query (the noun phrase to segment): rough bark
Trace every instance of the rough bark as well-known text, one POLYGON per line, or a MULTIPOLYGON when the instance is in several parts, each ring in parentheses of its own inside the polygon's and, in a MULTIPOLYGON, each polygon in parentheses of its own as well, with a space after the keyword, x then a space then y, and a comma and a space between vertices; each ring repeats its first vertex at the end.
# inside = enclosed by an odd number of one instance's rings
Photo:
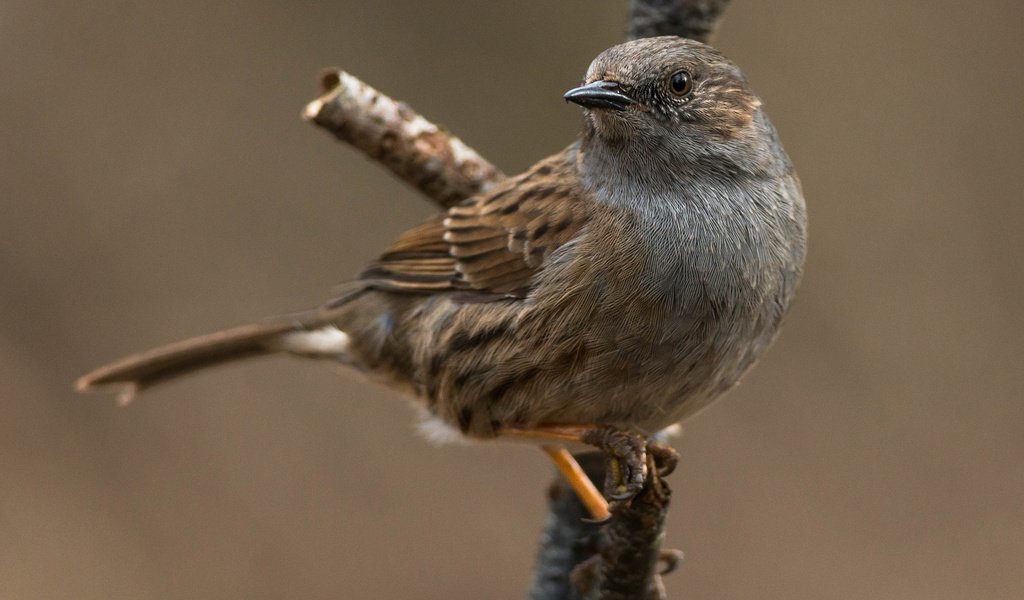
MULTIPOLYGON (((663 480, 653 478, 641 494, 628 505, 614 508, 611 521, 600 525, 589 522, 586 510, 566 482, 560 476, 552 483, 549 493, 549 505, 528 600, 624 600, 631 599, 660 600, 665 594, 657 569, 660 557, 670 493, 663 480)), ((604 481, 605 459, 601 453, 590 452, 576 455, 577 460, 593 481, 604 481)), ((679 555, 670 553, 669 568, 673 566, 679 555)))
POLYGON ((485 191, 504 178, 502 172, 456 137, 412 110, 407 104, 394 100, 341 69, 327 69, 321 76, 322 95, 304 108, 303 118, 325 129, 380 163, 442 207, 450 207, 480 192, 485 191))
POLYGON ((685 37, 707 43, 711 42, 729 0, 633 0, 627 25, 627 35, 629 39, 670 35, 685 37))
MULTIPOLYGON (((598 554, 601 535, 600 526, 587 521, 588 512, 563 477, 556 476, 549 489, 549 503, 529 596, 529 600, 585 600, 570 577, 575 568, 598 554)), ((575 456, 592 481, 604 481, 604 459, 600 453, 594 452, 575 456)))

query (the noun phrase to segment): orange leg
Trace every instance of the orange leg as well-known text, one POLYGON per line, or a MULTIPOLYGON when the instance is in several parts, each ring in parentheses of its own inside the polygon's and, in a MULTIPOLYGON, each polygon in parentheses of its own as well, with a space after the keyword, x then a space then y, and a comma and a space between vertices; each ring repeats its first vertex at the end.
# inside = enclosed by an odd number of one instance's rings
MULTIPOLYGON (((593 518, 598 521, 606 521, 611 515, 606 500, 566 448, 556 444, 545 444, 540 447, 551 459, 570 485, 593 518)), ((581 442, 584 434, 595 429, 594 425, 541 426, 528 428, 502 428, 498 435, 530 439, 566 442, 581 442)))
POLYGON ((540 447, 550 457, 575 492, 594 520, 601 522, 606 521, 611 515, 607 502, 568 450, 562 446, 545 444, 540 447))
POLYGON ((656 470, 655 477, 667 475, 675 465, 676 453, 669 447, 649 442, 645 435, 611 426, 587 425, 544 425, 525 427, 505 427, 498 430, 497 435, 524 438, 532 440, 561 442, 578 442, 598 448, 605 453, 607 471, 604 486, 604 495, 599 494, 573 458, 560 444, 544 448, 592 514, 597 518, 608 513, 607 497, 615 503, 627 503, 642 491, 648 480, 649 466, 656 470))

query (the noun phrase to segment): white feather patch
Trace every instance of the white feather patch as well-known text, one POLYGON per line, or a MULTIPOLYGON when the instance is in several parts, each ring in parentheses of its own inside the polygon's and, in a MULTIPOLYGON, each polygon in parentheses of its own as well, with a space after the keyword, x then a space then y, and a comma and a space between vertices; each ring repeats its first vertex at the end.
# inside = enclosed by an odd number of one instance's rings
POLYGON ((434 415, 429 414, 425 409, 421 415, 421 419, 417 424, 417 429, 419 434, 430 443, 435 445, 462 444, 468 444, 470 441, 458 428, 451 425, 434 415))
POLYGON ((302 355, 323 356, 336 356, 346 353, 349 345, 350 339, 346 333, 334 326, 326 326, 321 328, 309 331, 298 331, 285 334, 279 338, 277 344, 280 350, 302 355))

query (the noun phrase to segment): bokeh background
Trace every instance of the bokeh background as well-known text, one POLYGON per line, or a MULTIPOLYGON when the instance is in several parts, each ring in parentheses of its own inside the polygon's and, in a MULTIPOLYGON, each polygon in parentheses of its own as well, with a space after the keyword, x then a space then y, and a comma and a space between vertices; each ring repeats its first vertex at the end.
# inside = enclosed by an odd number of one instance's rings
MULTIPOLYGON (((7 599, 402 598, 522 598, 528 584, 551 468, 531 447, 431 447, 413 435, 411 413, 397 396, 323 365, 283 359, 250 362, 156 389, 125 409, 106 396, 76 397, 71 380, 101 362, 156 344, 316 304, 396 235, 431 212, 431 206, 371 162, 298 119, 322 66, 340 65, 447 126, 511 174, 570 142, 578 127, 578 110, 560 99, 599 51, 621 40, 625 10, 622 0, 539 2, 46 2, 7 0, 0 11, 0 597, 7 599)), ((686 425, 667 544, 687 551, 687 561, 667 582, 673 598, 1000 599, 1024 598, 1024 347, 1022 38, 1024 11, 1017 0, 837 3, 736 1, 716 44, 743 67, 762 96, 802 177, 811 215, 811 250, 801 294, 778 344, 740 388, 686 425)))

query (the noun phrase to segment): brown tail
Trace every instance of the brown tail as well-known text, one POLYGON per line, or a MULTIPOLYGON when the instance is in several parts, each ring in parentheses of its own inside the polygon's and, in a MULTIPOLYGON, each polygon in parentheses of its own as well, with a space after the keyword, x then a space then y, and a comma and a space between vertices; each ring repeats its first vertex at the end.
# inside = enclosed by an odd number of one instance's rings
POLYGON ((77 380, 75 388, 79 391, 91 390, 101 386, 121 384, 126 387, 119 398, 123 402, 130 401, 136 392, 161 382, 195 370, 223 363, 274 352, 281 349, 277 343, 286 333, 304 330, 302 324, 293 320, 247 325, 185 340, 127 357, 94 370, 77 380))

